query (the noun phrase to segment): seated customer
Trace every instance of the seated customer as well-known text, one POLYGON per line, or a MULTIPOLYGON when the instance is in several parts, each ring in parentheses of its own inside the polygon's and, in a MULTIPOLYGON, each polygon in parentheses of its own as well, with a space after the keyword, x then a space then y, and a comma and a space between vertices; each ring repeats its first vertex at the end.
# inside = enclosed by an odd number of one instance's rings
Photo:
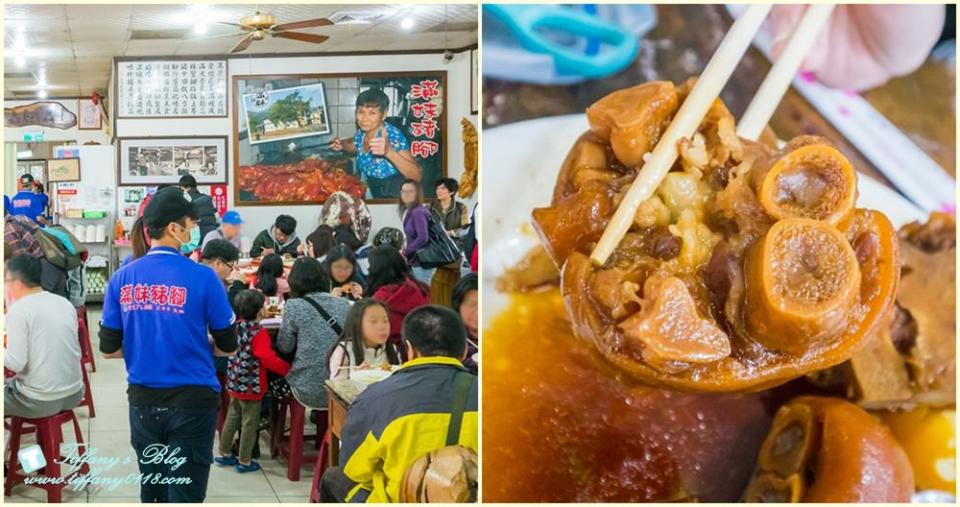
POLYGON ((349 378, 353 369, 366 369, 381 368, 387 365, 400 365, 398 353, 393 345, 388 342, 390 327, 388 312, 382 303, 369 298, 360 300, 350 308, 340 341, 330 350, 329 367, 331 378, 349 378))
POLYGON ((84 393, 80 359, 77 312, 67 299, 44 291, 41 287, 42 268, 40 259, 29 255, 17 255, 6 263, 5 278, 6 290, 11 300, 6 317, 7 344, 4 350, 4 366, 17 375, 5 384, 4 395, 4 415, 32 418, 46 417, 78 406, 84 393))
POLYGON ((286 298, 290 291, 289 284, 284 278, 284 267, 283 260, 278 254, 269 254, 263 258, 257 272, 256 277, 250 287, 252 289, 256 289, 262 292, 265 296, 286 298))
POLYGON ((407 315, 416 308, 430 304, 430 290, 426 285, 415 279, 401 253, 390 246, 383 246, 375 248, 370 257, 370 273, 367 293, 374 299, 385 303, 389 311, 391 329, 390 340, 398 350, 403 361, 407 358, 401 337, 402 322, 407 315))
POLYGON ((244 275, 236 268, 240 253, 238 248, 228 240, 216 239, 206 243, 202 250, 201 263, 210 267, 217 273, 218 277, 224 284, 227 290, 229 302, 232 306, 237 293, 248 289, 244 275))
POLYGON ((478 327, 478 274, 470 273, 460 279, 453 289, 452 304, 452 309, 461 316, 467 336, 467 357, 463 364, 473 373, 477 375, 478 365, 473 356, 479 352, 478 327))
POLYGON ((292 299, 286 302, 282 323, 276 346, 282 354, 294 353, 291 369, 286 378, 296 399, 309 408, 322 409, 328 406, 324 382, 329 378, 328 361, 329 351, 340 338, 350 305, 346 300, 330 296, 330 280, 319 261, 308 256, 297 260, 291 271, 289 279, 292 299))
POLYGON ((447 434, 455 401, 455 378, 466 374, 470 380, 459 436, 458 444, 475 451, 478 447, 478 379, 465 370, 460 362, 466 353, 466 338, 459 316, 449 309, 437 306, 428 306, 413 311, 404 322, 402 334, 412 358, 391 376, 366 388, 351 405, 346 422, 342 430, 341 467, 328 468, 322 477, 320 502, 357 502, 382 503, 398 501, 401 482, 409 466, 423 455, 446 446, 447 434))
POLYGON ((211 231, 204 236, 201 248, 206 246, 210 241, 217 240, 227 240, 239 249, 241 245, 241 227, 244 222, 238 212, 234 210, 230 210, 225 213, 221 219, 221 222, 218 228, 211 231))
POLYGON ((301 253, 318 259, 322 262, 329 251, 334 245, 334 235, 333 230, 329 225, 321 224, 306 238, 305 245, 301 247, 301 253))
POLYGON ((250 251, 250 257, 258 257, 273 254, 277 254, 287 258, 297 257, 300 241, 296 234, 297 220, 287 215, 279 215, 273 227, 263 230, 253 241, 250 251))
POLYGON ((331 278, 332 286, 331 294, 337 297, 344 297, 352 301, 357 301, 363 297, 366 280, 358 265, 354 252, 346 244, 339 244, 331 249, 325 259, 324 266, 331 278))

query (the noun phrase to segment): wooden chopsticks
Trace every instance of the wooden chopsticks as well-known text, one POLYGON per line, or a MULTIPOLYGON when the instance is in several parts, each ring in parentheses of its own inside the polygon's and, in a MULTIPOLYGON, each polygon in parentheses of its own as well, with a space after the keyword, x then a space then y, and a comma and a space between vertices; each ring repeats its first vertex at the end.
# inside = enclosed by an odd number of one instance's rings
POLYGON ((834 8, 832 4, 816 4, 809 7, 790 38, 783 52, 763 81, 739 122, 737 128, 737 136, 746 139, 756 141, 769 121, 805 58, 816 40, 818 35, 827 22, 834 8))
POLYGON ((712 104, 723 88, 759 30, 772 4, 751 4, 735 22, 724 38, 656 146, 644 164, 613 216, 591 256, 591 261, 602 266, 628 231, 639 206, 651 197, 679 156, 678 143, 682 138, 692 138, 712 104))

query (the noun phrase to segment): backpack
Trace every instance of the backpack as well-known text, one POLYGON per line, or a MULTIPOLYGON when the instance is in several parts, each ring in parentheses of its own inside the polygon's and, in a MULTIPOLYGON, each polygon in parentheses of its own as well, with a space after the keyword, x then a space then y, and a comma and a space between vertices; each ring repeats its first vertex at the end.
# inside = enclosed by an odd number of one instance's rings
POLYGON ((85 246, 71 233, 65 228, 59 225, 49 226, 50 231, 41 228, 34 235, 47 261, 57 267, 69 272, 81 266, 88 252, 85 246))
POLYGON ((454 381, 454 402, 445 447, 422 456, 415 460, 405 473, 400 486, 400 503, 473 503, 477 502, 478 482, 478 461, 476 452, 458 444, 459 437, 464 412, 469 395, 472 375, 465 372, 458 372, 454 381))

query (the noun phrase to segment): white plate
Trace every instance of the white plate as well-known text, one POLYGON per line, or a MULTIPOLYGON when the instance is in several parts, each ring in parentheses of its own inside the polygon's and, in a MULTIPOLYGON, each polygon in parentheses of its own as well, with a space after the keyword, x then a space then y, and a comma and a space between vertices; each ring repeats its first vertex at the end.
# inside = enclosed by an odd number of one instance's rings
MULTIPOLYGON (((492 129, 485 129, 483 135, 483 162, 482 183, 484 203, 483 237, 484 317, 485 326, 505 307, 506 297, 495 290, 495 281, 505 268, 516 264, 539 240, 529 226, 531 211, 536 207, 549 205, 559 169, 571 146, 588 127, 586 115, 571 115, 522 122, 492 129)), ((886 214, 897 228, 909 222, 925 219, 925 215, 914 205, 892 190, 867 176, 860 174, 858 207, 880 210, 886 214)))
POLYGON ((350 380, 358 384, 365 386, 386 379, 394 372, 382 370, 378 368, 362 370, 354 370, 350 372, 350 380))

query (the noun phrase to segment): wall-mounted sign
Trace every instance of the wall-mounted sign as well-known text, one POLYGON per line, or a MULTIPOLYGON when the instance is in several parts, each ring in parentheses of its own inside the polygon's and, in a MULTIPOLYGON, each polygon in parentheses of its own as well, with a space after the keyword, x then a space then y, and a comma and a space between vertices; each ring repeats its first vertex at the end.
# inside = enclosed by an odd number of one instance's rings
POLYGON ((23 136, 24 143, 28 143, 43 142, 44 140, 44 134, 42 130, 38 132, 25 132, 23 136))
POLYGON ((119 61, 117 65, 118 81, 118 118, 227 117, 226 81, 228 73, 226 60, 177 60, 145 61, 119 61))
POLYGON ((5 108, 5 127, 11 127, 15 128, 31 126, 41 126, 66 130, 77 125, 77 116, 58 102, 42 101, 11 108, 5 108))

